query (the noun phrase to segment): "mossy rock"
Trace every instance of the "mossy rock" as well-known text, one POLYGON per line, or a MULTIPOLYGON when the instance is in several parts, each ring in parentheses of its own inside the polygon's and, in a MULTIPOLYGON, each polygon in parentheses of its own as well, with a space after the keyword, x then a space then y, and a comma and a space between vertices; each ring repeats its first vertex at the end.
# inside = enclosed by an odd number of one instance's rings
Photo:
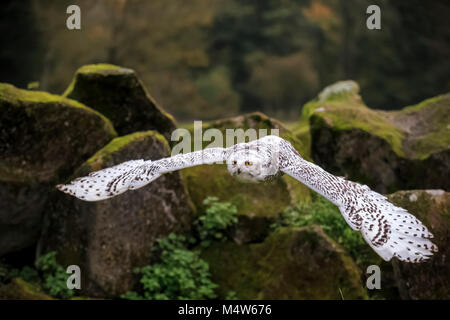
POLYGON ((175 130, 175 122, 172 116, 164 111, 151 96, 147 91, 141 81, 136 74, 134 70, 107 64, 96 64, 94 65, 86 65, 77 70, 73 80, 64 93, 65 96, 81 102, 98 111, 108 117, 112 122, 119 135, 124 135, 138 131, 155 130, 163 134, 169 142, 172 131, 175 130))
POLYGON ((442 299, 446 300, 450 299, 450 229, 450 193, 442 190, 411 190, 407 191, 399 191, 388 196, 389 200, 413 213, 419 219, 430 229, 434 236, 432 240, 439 248, 439 252, 434 254, 428 261, 418 264, 413 264, 397 261, 393 261, 394 272, 397 286, 402 299, 442 299))
POLYGON ((19 89, 9 84, 0 83, 0 231, 0 255, 25 248, 33 244, 39 235, 42 215, 42 208, 46 200, 49 189, 72 174, 73 170, 117 135, 110 121, 97 112, 76 101, 44 92, 19 89))
POLYGON ((216 243, 202 252, 202 256, 209 264, 213 281, 219 285, 218 292, 220 298, 224 298, 230 290, 235 292, 238 299, 364 299, 368 296, 361 280, 361 272, 354 262, 344 251, 341 247, 326 235, 320 227, 316 226, 300 228, 282 228, 269 235, 262 243, 240 245, 232 242, 216 243))
MULTIPOLYGON (((215 164, 188 168, 182 171, 188 185, 190 195, 197 208, 204 210, 202 202, 206 197, 215 196, 222 201, 230 201, 237 206, 239 214, 239 222, 233 231, 234 236, 236 241, 241 242, 255 241, 261 238, 268 230, 268 226, 286 206, 301 201, 310 201, 310 190, 305 186, 293 178, 287 175, 270 182, 254 184, 244 183, 230 176, 225 164, 215 164)), ((270 129, 277 129, 280 136, 289 141, 302 155, 303 147, 301 142, 293 136, 291 132, 283 127, 281 123, 259 112, 218 120, 203 125, 203 133, 209 129, 219 129, 224 138, 224 147, 240 142, 230 134, 226 145, 227 129, 242 129, 244 132, 249 129, 255 129, 256 135, 252 138, 260 138, 259 129, 267 129, 265 135, 271 134, 270 129)), ((211 142, 202 140, 200 145, 204 148, 211 142)), ((194 137, 201 138, 202 135, 191 133, 194 137)), ((251 141, 248 137, 245 141, 251 141)))
POLYGON ((303 107, 301 120, 294 132, 310 149, 314 162, 331 172, 368 185, 379 192, 388 193, 404 189, 428 189, 441 188, 450 191, 450 182, 446 177, 450 170, 450 132, 448 126, 450 122, 450 93, 426 100, 415 106, 410 106, 398 111, 388 111, 374 110, 367 107, 359 94, 359 87, 355 82, 347 81, 338 83, 324 89, 317 99, 308 103, 303 107))
POLYGON ((9 283, 0 286, 0 300, 53 300, 53 298, 46 294, 36 285, 27 282, 19 278, 13 278, 9 283))
MULTIPOLYGON (((91 297, 116 297, 132 289, 137 279, 133 272, 133 268, 151 264, 151 251, 156 239, 167 236, 171 232, 184 232, 189 229, 195 212, 179 172, 174 172, 162 176, 148 185, 138 190, 130 191, 105 201, 97 202, 86 202, 57 191, 52 194, 46 210, 43 234, 40 240, 38 255, 57 250, 59 263, 65 267, 72 264, 79 265, 82 271, 82 294, 91 297)), ((90 158, 76 170, 72 178, 86 175, 91 172, 118 164, 131 159, 156 160, 170 155, 170 149, 164 137, 155 131, 144 131, 116 138, 90 158)))

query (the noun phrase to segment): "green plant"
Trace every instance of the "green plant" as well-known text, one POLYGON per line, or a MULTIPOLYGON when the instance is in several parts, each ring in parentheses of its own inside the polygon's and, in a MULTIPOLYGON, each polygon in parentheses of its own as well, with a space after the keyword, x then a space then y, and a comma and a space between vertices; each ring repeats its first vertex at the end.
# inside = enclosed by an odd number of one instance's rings
POLYGON ((0 263, 0 283, 4 283, 7 282, 11 278, 10 274, 10 270, 9 266, 1 262, 0 263))
POLYGON ((20 271, 18 271, 17 277, 18 277, 28 282, 35 282, 39 281, 39 275, 36 269, 33 268, 28 266, 24 266, 20 271))
POLYGON ((135 269, 134 272, 141 275, 140 284, 140 292, 129 292, 121 296, 126 299, 153 299, 157 300, 176 299, 208 299, 215 298, 214 289, 218 286, 210 280, 209 266, 206 261, 199 257, 199 251, 191 251, 186 248, 187 238, 183 236, 171 234, 165 238, 157 240, 157 245, 155 250, 160 253, 160 263, 135 269))
POLYGON ((41 277, 42 281, 42 286, 45 291, 54 297, 66 299, 71 297, 74 295, 74 291, 67 288, 67 279, 68 275, 64 269, 61 265, 57 263, 56 257, 56 253, 57 252, 53 251, 41 256, 36 260, 35 265, 41 277))
MULTIPOLYGON (((237 207, 228 202, 221 202, 215 197, 208 197, 203 202, 206 207, 205 214, 199 217, 194 224, 197 237, 171 234, 164 238, 157 240, 157 244, 154 250, 160 259, 159 263, 135 269, 135 273, 141 275, 139 290, 125 293, 121 298, 138 300, 143 299, 154 299, 158 300, 169 299, 211 299, 216 297, 214 290, 218 286, 210 280, 209 264, 199 257, 200 253, 199 247, 193 250, 188 248, 193 246, 208 247, 212 241, 225 239, 224 231, 233 224, 237 222, 237 207)), ((226 298, 235 300, 235 294, 231 291, 226 298)))
POLYGON ((226 294, 225 300, 239 300, 235 291, 228 291, 227 296, 226 294))
POLYGON ((13 278, 17 277, 22 279, 27 282, 33 282, 38 283, 39 281, 39 276, 37 271, 31 267, 25 265, 22 269, 18 269, 11 266, 7 264, 0 262, 0 283, 7 283, 13 278))
POLYGON ((72 290, 68 289, 66 283, 68 275, 62 266, 57 263, 55 250, 39 257, 35 262, 35 268, 29 266, 25 266, 21 269, 14 268, 6 264, 0 262, 0 283, 7 283, 13 278, 18 278, 43 288, 44 291, 53 297, 66 299, 71 297, 75 294, 72 290))
POLYGON ((204 215, 200 216, 195 223, 196 231, 197 231, 201 246, 205 247, 209 246, 212 241, 217 240, 224 240, 225 238, 224 231, 230 226, 238 222, 237 213, 237 209, 235 205, 229 202, 219 202, 218 197, 208 197, 202 203, 207 207, 204 215))
POLYGON ((287 207, 283 212, 279 220, 272 225, 273 228, 278 228, 284 226, 288 226, 297 227, 313 225, 313 224, 320 225, 326 234, 343 246, 350 255, 355 259, 358 264, 371 258, 373 255, 370 251, 368 246, 360 233, 351 229, 346 222, 337 207, 324 198, 314 194, 312 203, 306 204, 299 204, 293 207, 287 207))

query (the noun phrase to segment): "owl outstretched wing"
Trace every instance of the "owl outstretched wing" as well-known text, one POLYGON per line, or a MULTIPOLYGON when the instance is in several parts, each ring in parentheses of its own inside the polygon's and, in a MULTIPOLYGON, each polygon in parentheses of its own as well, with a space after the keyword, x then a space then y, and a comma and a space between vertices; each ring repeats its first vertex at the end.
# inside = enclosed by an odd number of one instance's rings
POLYGON ((61 191, 86 201, 97 201, 107 199, 120 194, 128 190, 132 190, 140 188, 151 182, 166 173, 197 165, 219 163, 227 160, 230 150, 223 148, 208 148, 185 154, 180 154, 170 157, 154 161, 134 160, 128 161, 109 168, 90 173, 88 176, 77 178, 68 184, 55 186, 61 191))
POLYGON ((280 170, 293 177, 320 194, 336 205, 351 228, 361 232, 365 240, 384 260, 389 261, 392 257, 396 257, 400 260, 415 263, 423 261, 431 257, 433 252, 437 252, 437 247, 429 240, 434 237, 423 224, 414 216, 402 208, 396 206, 388 201, 386 197, 372 190, 368 186, 359 184, 331 174, 320 167, 303 159, 291 145, 285 145, 281 152, 280 170))

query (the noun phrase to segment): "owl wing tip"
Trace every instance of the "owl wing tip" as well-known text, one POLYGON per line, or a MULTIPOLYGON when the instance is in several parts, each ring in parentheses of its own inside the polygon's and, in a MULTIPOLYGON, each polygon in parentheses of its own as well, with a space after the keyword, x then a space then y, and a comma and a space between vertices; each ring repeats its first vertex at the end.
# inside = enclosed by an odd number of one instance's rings
POLYGON ((68 193, 68 192, 70 185, 61 184, 57 184, 59 185, 56 185, 56 189, 57 189, 63 192, 68 193))

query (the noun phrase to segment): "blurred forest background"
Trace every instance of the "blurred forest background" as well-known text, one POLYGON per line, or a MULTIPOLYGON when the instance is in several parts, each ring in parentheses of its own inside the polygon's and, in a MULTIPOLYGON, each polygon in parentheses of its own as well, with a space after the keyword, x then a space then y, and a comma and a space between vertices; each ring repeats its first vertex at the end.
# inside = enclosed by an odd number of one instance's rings
MULTIPOLYGON (((166 299, 450 299, 450 88, 450 0, 177 0, 3 0, 0 6, 0 31, 2 43, 0 54, 0 299, 95 298, 166 299), (197 166, 165 175, 146 187, 103 202, 87 203, 58 191, 54 186, 131 159, 159 159, 170 155, 175 124, 171 116, 158 109, 142 87, 140 79, 152 97, 185 128, 192 129, 192 120, 205 120, 203 127, 223 133, 232 128, 275 129, 305 158, 334 174, 364 184, 388 197, 390 202, 411 212, 433 232, 439 251, 428 263, 384 262, 365 242, 362 235, 350 228, 337 207, 287 175, 266 184, 244 184, 230 176, 225 166, 197 166), (366 286, 367 266, 378 265, 383 270, 381 290, 369 290, 366 286), (66 266, 79 265, 83 273, 81 291, 68 290, 66 266), (81 9, 81 30, 67 30, 67 6, 77 4, 81 9), (367 6, 375 4, 381 8, 381 30, 367 30, 367 6), (46 91, 57 94, 17 89, 22 88, 46 91)), ((408 247, 399 245, 402 255, 408 247)))
POLYGON ((85 64, 105 62, 135 69, 154 98, 169 112, 182 121, 201 118, 205 120, 257 110, 284 120, 297 118, 303 104, 311 99, 326 85, 342 79, 355 79, 359 84, 366 103, 372 108, 393 109, 416 103, 426 98, 450 91, 450 1, 396 0, 260 0, 256 1, 234 0, 153 0, 149 1, 129 0, 67 1, 33 0, 14 1, 8 0, 1 4, 0 33, 2 37, 2 49, 0 53, 0 82, 8 82, 25 89, 31 82, 38 82, 40 90, 61 94, 68 85, 76 69, 85 64), (366 7, 375 3, 381 7, 382 30, 368 30, 366 26, 366 7), (66 7, 72 3, 81 6, 81 30, 70 31, 66 27, 66 7))

